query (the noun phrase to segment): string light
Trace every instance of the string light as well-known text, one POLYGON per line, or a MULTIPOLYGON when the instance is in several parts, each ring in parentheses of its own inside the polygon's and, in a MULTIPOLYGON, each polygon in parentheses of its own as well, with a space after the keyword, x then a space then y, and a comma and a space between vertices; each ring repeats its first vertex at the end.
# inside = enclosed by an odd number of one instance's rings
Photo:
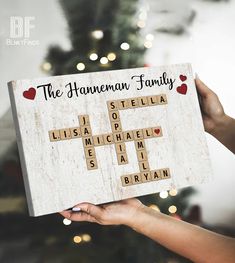
POLYGON ((154 204, 150 204, 149 207, 154 210, 156 211, 160 211, 159 207, 158 206, 154 204))
POLYGON ((107 57, 109 61, 114 61, 116 58, 116 54, 112 52, 108 54, 107 57))
POLYGON ((83 234, 82 236, 82 240, 85 242, 90 242, 91 240, 91 236, 88 234, 83 234))
POLYGON ((145 41, 144 46, 147 48, 151 48, 152 46, 152 42, 150 41, 145 41))
POLYGON ((146 25, 144 20, 140 20, 137 22, 137 26, 140 28, 144 28, 145 26, 146 25))
POLYGON ((66 225, 70 225, 72 221, 66 218, 63 219, 63 224, 66 225))
POLYGON ((107 64, 108 62, 108 61, 107 57, 101 57, 100 62, 102 64, 107 64))
POLYGON ((170 195, 172 196, 176 196, 178 192, 176 189, 171 189, 169 192, 170 195))
POLYGON ((42 70, 46 72, 50 71, 52 67, 51 63, 49 62, 44 62, 41 66, 42 70))
POLYGON ((164 199, 168 197, 168 192, 166 191, 162 191, 162 193, 161 191, 159 195, 160 197, 160 198, 164 199))
POLYGON ((153 41, 154 39, 154 35, 152 34, 147 34, 145 38, 147 39, 145 40, 153 41))
POLYGON ((130 46, 127 42, 124 42, 120 45, 121 49, 126 50, 127 50, 131 47, 130 46))
POLYGON ((98 39, 102 39, 104 35, 103 31, 101 30, 93 30, 95 31, 91 31, 93 32, 91 33, 94 38, 100 40, 98 39))
POLYGON ((171 205, 168 209, 169 212, 172 213, 176 213, 177 211, 177 207, 175 205, 171 205))
POLYGON ((98 59, 98 55, 95 53, 91 53, 89 57, 90 59, 90 60, 94 61, 98 59))
POLYGON ((83 71, 85 68, 85 67, 84 63, 78 63, 77 66, 76 66, 79 71, 83 71))
POLYGON ((73 240, 75 244, 76 242, 77 244, 81 242, 82 240, 83 239, 79 236, 74 236, 73 240))

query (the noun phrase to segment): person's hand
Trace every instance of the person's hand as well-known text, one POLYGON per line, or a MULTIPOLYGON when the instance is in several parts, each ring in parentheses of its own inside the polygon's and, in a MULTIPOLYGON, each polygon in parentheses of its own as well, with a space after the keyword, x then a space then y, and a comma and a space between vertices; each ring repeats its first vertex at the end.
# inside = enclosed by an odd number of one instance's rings
POLYGON ((217 126, 222 124, 226 116, 222 105, 219 100, 218 96, 210 89, 197 77, 196 77, 195 81, 197 90, 200 96, 199 98, 202 114, 203 121, 205 130, 209 133, 213 133, 217 127, 217 126))
POLYGON ((125 224, 127 225, 134 220, 137 215, 138 217, 138 211, 144 206, 137 198, 131 198, 133 199, 128 199, 116 202, 114 202, 102 205, 95 205, 88 203, 82 203, 75 206, 74 209, 77 210, 76 212, 71 210, 67 210, 60 212, 61 215, 70 220, 75 221, 83 221, 94 222, 98 223, 102 225, 114 225, 125 224))

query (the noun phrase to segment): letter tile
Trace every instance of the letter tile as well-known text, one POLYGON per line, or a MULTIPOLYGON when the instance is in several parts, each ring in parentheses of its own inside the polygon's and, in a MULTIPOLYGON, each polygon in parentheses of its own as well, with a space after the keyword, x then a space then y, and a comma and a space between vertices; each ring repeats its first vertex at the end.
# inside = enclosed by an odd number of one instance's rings
POLYGON ((118 160, 118 164, 121 165, 129 163, 128 162, 127 154, 125 153, 121 153, 117 155, 118 160))
POLYGON ((129 108, 134 108, 139 107, 138 100, 138 98, 130 98, 129 101, 129 108))
POLYGON ((132 182, 131 175, 123 175, 125 176, 121 176, 122 187, 123 185, 124 187, 127 186, 132 185, 132 182))
POLYGON ((161 137, 162 135, 162 130, 160 126, 156 127, 153 127, 152 129, 153 137, 161 137))
POLYGON ((93 146, 93 138, 91 137, 82 137, 84 147, 89 147, 93 146))
POLYGON ((118 110, 113 110, 115 111, 110 111, 109 114, 110 120, 113 122, 120 121, 120 115, 118 110))
POLYGON ((88 159, 92 158, 96 158, 95 148, 93 147, 88 147, 84 148, 86 158, 88 159))
POLYGON ((122 100, 118 100, 118 109, 121 110, 128 109, 129 107, 129 100, 127 99, 120 99, 122 100))
POLYGON ((149 165, 148 161, 142 161, 140 162, 139 163, 139 167, 141 172, 149 171, 150 167, 149 169, 149 165))
POLYGON ((142 97, 138 97, 138 101, 139 107, 144 107, 148 106, 148 97, 144 97, 146 96, 142 97))
POLYGON ((153 136, 152 128, 144 128, 143 131, 143 135, 145 139, 152 138, 153 136))
POLYGON ((137 151, 144 150, 145 148, 145 141, 143 140, 139 140, 135 141, 135 146, 137 151))
POLYGON ((114 133, 113 135, 115 144, 116 143, 123 142, 124 140, 123 133, 121 132, 117 132, 119 133, 114 133))
POLYGON ((104 145, 104 140, 102 135, 94 135, 93 138, 94 146, 100 146, 104 145))
POLYGON ((93 159, 86 159, 87 167, 88 170, 93 170, 98 168, 97 162, 96 158, 91 158, 93 159))
POLYGON ((123 131, 124 141, 132 141, 134 139, 133 134, 133 132, 131 131, 125 131, 124 133, 123 131))
POLYGON ((115 145, 116 152, 117 154, 121 153, 125 153, 126 152, 126 148, 125 143, 118 143, 116 144, 115 145))
POLYGON ((142 161, 148 160, 147 159, 147 154, 146 150, 139 150, 141 151, 137 151, 137 158, 139 162, 142 161))
POLYGON ((137 130, 133 130, 134 141, 135 140, 143 139, 143 133, 142 129, 135 129, 137 130))
POLYGON ((117 101, 107 101, 107 106, 109 111, 118 110, 118 105, 117 101))
POLYGON ((90 115, 81 115, 77 116, 79 117, 79 122, 80 126, 85 126, 90 125, 89 116, 90 115))
POLYGON ((162 179, 166 179, 171 178, 170 172, 169 168, 163 168, 165 169, 161 169, 161 177, 162 179))
POLYGON ((81 126, 80 128, 81 132, 81 136, 84 137, 93 135, 92 134, 91 127, 89 126, 81 126))
POLYGON ((81 137, 81 132, 80 127, 72 127, 74 128, 70 128, 71 138, 77 138, 81 137))
POLYGON ((158 103, 161 104, 167 104, 167 98, 165 94, 161 94, 159 95, 158 96, 158 103))
POLYGON ((111 122, 111 127, 113 132, 121 132, 122 130, 121 122, 119 121, 115 122, 111 122))
POLYGON ((49 137, 51 142, 56 141, 62 140, 60 138, 60 130, 50 130, 49 133, 49 137))
POLYGON ((60 129, 60 139, 63 140, 71 139, 71 135, 69 127, 68 129, 60 129))
POLYGON ((109 144, 113 144, 113 134, 111 133, 107 133, 109 134, 104 134, 103 137, 104 143, 105 145, 109 144))
POLYGON ((133 173, 135 174, 131 174, 132 183, 135 184, 143 183, 142 182, 141 174, 139 173, 133 173))
POLYGON ((152 170, 151 173, 151 178, 153 181, 157 180, 155 181, 160 180, 162 179, 161 176, 161 170, 152 170))
POLYGON ((154 95, 146 97, 148 98, 148 104, 149 106, 153 106, 158 105, 158 96, 154 95))
POLYGON ((146 182, 152 181, 151 180, 151 176, 150 172, 142 172, 141 174, 141 178, 143 183, 146 182))

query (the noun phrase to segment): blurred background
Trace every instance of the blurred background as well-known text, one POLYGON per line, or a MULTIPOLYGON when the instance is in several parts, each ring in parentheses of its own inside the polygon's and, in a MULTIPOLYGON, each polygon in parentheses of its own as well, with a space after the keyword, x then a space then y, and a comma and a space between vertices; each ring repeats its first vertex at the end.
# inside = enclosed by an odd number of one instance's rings
MULTIPOLYGON (((164 262, 175 263, 188 261, 170 252, 148 239, 123 226, 114 226, 104 227, 93 224, 73 222, 64 219, 57 214, 33 218, 28 216, 26 201, 7 87, 7 81, 45 76, 135 67, 144 67, 189 62, 202 80, 217 93, 228 115, 235 117, 234 101, 235 97, 234 87, 235 61, 235 0, 226 1, 180 0, 171 1, 167 0, 70 0, 52 1, 20 0, 6 1, 0 0, 0 170, 0 262, 77 262, 82 263, 99 262, 158 263, 164 262), (14 16, 19 26, 24 22, 24 27, 13 29, 14 16)), ((184 220, 230 236, 235 236, 235 166, 234 155, 207 133, 208 144, 214 172, 213 182, 191 188, 175 189, 139 198, 147 205, 154 209, 170 215, 180 220, 184 220)))

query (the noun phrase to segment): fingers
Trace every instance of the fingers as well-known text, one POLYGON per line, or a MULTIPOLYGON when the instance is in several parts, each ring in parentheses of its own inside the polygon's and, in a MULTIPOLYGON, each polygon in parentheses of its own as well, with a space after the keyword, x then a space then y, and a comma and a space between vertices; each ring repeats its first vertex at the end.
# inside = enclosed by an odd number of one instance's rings
POLYGON ((94 217, 97 218, 101 217, 102 212, 102 208, 98 206, 94 205, 90 203, 82 203, 80 204, 79 204, 74 207, 75 209, 80 208, 81 210, 82 211, 88 214, 89 214, 94 217))
POLYGON ((197 76, 195 80, 197 90, 200 95, 200 96, 205 97, 206 97, 213 92, 211 91, 213 90, 210 90, 197 76))
POLYGON ((85 212, 79 212, 67 211, 64 211, 60 212, 61 215, 68 219, 72 221, 82 221, 93 222, 97 222, 95 218, 85 212))

